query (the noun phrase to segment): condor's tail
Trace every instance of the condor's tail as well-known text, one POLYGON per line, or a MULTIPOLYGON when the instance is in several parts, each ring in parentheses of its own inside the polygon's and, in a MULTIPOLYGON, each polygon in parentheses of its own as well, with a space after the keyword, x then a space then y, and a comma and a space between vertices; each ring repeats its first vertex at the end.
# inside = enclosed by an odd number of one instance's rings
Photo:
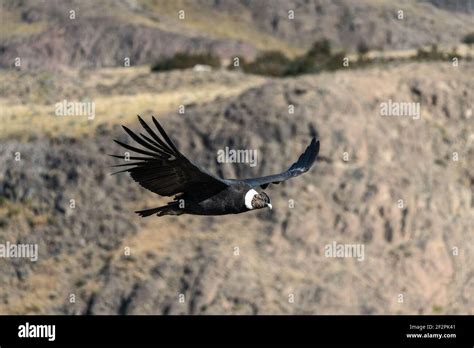
POLYGON ((141 217, 147 217, 156 214, 157 216, 172 215, 180 215, 184 212, 179 208, 178 202, 169 202, 168 205, 155 208, 137 211, 134 211, 141 217))

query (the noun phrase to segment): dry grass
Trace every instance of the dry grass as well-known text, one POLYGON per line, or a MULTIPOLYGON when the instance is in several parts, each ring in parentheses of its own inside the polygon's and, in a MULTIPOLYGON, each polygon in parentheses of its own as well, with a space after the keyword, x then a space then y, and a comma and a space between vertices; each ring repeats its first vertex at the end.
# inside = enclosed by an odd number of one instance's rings
MULTIPOLYGON (((221 82, 219 78, 197 83, 192 72, 172 72, 171 80, 181 80, 178 84, 170 85, 169 89, 160 87, 154 91, 144 92, 141 82, 158 86, 165 75, 150 74, 146 66, 136 68, 115 68, 103 69, 86 75, 79 72, 73 73, 69 71, 64 73, 64 79, 60 76, 53 76, 53 83, 59 86, 45 88, 35 85, 29 93, 20 98, 10 98, 9 94, 15 91, 6 91, 4 96, 0 98, 0 117, 2 124, 0 131, 0 137, 17 136, 26 136, 40 132, 49 135, 61 134, 68 135, 78 135, 88 132, 93 132, 98 125, 124 123, 133 120, 137 114, 153 114, 157 115, 177 112, 180 105, 208 102, 218 97, 230 97, 239 94, 245 90, 262 83, 266 79, 254 77, 243 77, 238 74, 222 73, 227 75, 221 82), (95 103, 95 117, 89 120, 87 116, 56 116, 55 104, 65 99, 72 101, 90 101, 95 103), (77 96, 74 83, 79 79, 91 98, 77 96), (53 88, 58 88, 57 92, 64 91, 63 96, 51 95, 53 88), (40 103, 41 100, 54 100, 55 102, 40 103), (229 83, 229 75, 233 82, 229 83), (123 85, 128 86, 123 91, 123 85), (141 79, 138 83, 135 79, 141 79)), ((29 81, 23 82, 25 77, 14 72, 7 72, 3 75, 8 79, 10 85, 14 83, 18 86, 24 83, 31 85, 29 81)))
POLYGON ((0 39, 21 37, 28 36, 42 32, 46 29, 46 23, 40 22, 28 23, 21 21, 21 15, 20 11, 12 11, 1 7, 0 16, 0 39))

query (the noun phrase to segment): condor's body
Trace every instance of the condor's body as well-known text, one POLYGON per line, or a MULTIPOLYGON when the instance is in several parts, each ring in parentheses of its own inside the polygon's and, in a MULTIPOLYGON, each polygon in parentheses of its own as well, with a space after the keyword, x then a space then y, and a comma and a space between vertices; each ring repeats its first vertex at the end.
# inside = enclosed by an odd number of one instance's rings
POLYGON ((183 208, 178 210, 182 213, 197 215, 217 215, 236 214, 246 212, 250 210, 245 204, 245 200, 241 199, 253 188, 249 185, 244 183, 239 183, 229 187, 210 197, 203 200, 195 199, 191 197, 187 198, 184 194, 182 197, 178 197, 178 209, 179 207, 179 202, 183 208))
MULTIPOLYGON (((148 134, 140 133, 140 137, 123 125, 123 127, 129 136, 143 147, 140 148, 114 140, 121 146, 138 154, 130 157, 128 163, 115 166, 127 168, 116 173, 128 172, 135 181, 145 188, 161 196, 175 197, 167 205, 155 208, 137 211, 140 216, 144 217, 156 214, 156 216, 189 214, 200 215, 215 215, 236 214, 267 207, 272 209, 271 201, 267 194, 259 189, 264 189, 271 183, 276 184, 308 171, 314 162, 319 150, 319 142, 314 137, 310 144, 296 162, 285 172, 278 174, 256 178, 246 179, 225 179, 215 176, 191 161, 181 154, 156 119, 152 117, 153 122, 160 134, 161 138, 153 131, 143 119, 138 116, 139 121, 148 134)), ((110 156, 123 159, 119 154, 110 156)))

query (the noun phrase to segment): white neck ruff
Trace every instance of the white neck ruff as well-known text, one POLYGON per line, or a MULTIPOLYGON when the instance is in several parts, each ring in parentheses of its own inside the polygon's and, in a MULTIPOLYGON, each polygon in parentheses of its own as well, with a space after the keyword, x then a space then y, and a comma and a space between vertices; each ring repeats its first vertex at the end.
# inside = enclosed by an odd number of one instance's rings
POLYGON ((248 191, 245 196, 245 205, 249 210, 254 209, 254 208, 251 203, 255 195, 258 195, 258 193, 256 190, 252 189, 248 191))

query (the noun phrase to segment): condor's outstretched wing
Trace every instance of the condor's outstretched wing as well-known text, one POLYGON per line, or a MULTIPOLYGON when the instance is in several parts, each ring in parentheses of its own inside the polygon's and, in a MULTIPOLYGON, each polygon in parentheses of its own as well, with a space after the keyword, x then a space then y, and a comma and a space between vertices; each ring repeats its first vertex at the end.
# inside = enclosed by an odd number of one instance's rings
POLYGON ((278 174, 255 178, 241 180, 254 187, 259 186, 264 189, 271 183, 275 184, 279 184, 280 182, 285 181, 293 177, 298 176, 306 172, 310 169, 314 162, 319 152, 320 145, 319 141, 314 136, 310 144, 306 149, 303 154, 301 154, 297 161, 291 165, 291 167, 286 171, 278 174))
MULTIPOLYGON (((155 117, 151 117, 162 138, 160 138, 139 115, 138 119, 148 135, 140 133, 140 136, 136 134, 126 127, 122 126, 129 136, 142 147, 137 147, 126 144, 114 139, 114 141, 126 149, 139 154, 139 156, 129 156, 130 162, 114 166, 115 167, 129 167, 113 174, 124 172, 129 172, 132 178, 143 187, 161 196, 171 196, 182 193, 195 197, 205 197, 210 196, 224 189, 228 186, 225 182, 193 163, 181 154, 158 122, 155 117)), ((113 157, 125 159, 124 155, 110 155, 113 157)))

